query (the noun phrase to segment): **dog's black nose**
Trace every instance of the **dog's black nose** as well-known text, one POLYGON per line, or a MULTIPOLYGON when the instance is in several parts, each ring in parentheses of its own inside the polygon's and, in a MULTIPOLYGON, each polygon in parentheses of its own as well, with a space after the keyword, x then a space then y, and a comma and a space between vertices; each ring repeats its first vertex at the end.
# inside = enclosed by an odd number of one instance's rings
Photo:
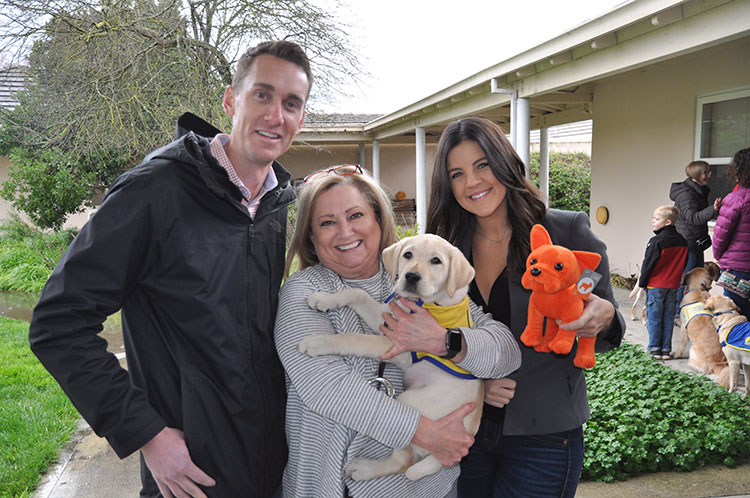
POLYGON ((538 268, 531 268, 530 271, 531 275, 535 277, 539 276, 541 274, 541 270, 538 268))
POLYGON ((407 272, 404 276, 408 283, 413 284, 417 283, 421 280, 421 276, 419 273, 415 272, 407 272))

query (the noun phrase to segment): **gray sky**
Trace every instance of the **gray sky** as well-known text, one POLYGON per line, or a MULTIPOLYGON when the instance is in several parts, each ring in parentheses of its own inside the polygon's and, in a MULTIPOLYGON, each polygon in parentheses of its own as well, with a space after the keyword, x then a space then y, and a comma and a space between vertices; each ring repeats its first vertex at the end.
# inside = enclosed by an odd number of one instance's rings
POLYGON ((349 31, 354 42, 360 44, 363 66, 373 76, 347 91, 354 97, 321 107, 327 112, 370 113, 388 113, 428 96, 451 84, 567 31, 626 2, 622 0, 524 0, 512 2, 507 0, 348 0, 349 7, 340 11, 342 18, 353 27, 349 31))

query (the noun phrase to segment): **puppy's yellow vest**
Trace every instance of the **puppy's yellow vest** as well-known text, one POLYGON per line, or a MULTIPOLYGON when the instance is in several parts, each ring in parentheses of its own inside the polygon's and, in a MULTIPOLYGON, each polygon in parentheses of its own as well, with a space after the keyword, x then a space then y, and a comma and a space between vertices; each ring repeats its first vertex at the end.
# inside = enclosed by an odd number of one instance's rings
POLYGON ((712 318, 712 314, 704 311, 703 303, 699 301, 685 305, 680 308, 680 318, 682 323, 685 327, 694 317, 701 315, 706 315, 712 318))
MULTIPOLYGON (((442 306, 436 303, 425 303, 421 306, 428 310, 436 319, 440 325, 446 328, 469 327, 473 327, 473 321, 469 306, 469 299, 467 295, 463 301, 455 305, 449 306, 442 306)), ((439 357, 435 355, 423 352, 412 352, 412 361, 415 363, 422 360, 426 360, 447 372, 457 377, 467 379, 475 379, 476 377, 466 370, 456 365, 453 361, 439 357)))

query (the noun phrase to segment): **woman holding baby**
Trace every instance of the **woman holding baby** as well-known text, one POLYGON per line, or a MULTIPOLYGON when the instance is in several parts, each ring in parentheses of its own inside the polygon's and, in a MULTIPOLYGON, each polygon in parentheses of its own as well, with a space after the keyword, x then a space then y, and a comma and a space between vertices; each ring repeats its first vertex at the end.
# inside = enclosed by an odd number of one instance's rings
POLYGON ((451 123, 441 135, 433 175, 426 231, 440 235, 459 247, 474 266, 477 275, 470 286, 469 296, 487 312, 510 328, 522 351, 522 367, 505 378, 485 381, 486 390, 482 424, 467 457, 462 460, 458 489, 458 497, 574 497, 583 463, 583 424, 590 416, 583 371, 573 365, 574 349, 567 355, 537 352, 519 341, 526 324, 530 292, 520 285, 530 247, 529 234, 533 224, 543 224, 555 244, 573 249, 600 253, 603 259, 596 271, 602 276, 578 320, 559 326, 563 329, 578 330, 578 336, 596 337, 596 351, 606 351, 619 345, 625 329, 624 321, 617 310, 610 283, 606 246, 591 232, 586 214, 547 209, 541 192, 526 179, 524 165, 498 126, 482 117, 469 117, 451 123))
MULTIPOLYGON (((311 309, 306 300, 314 292, 334 293, 348 288, 362 289, 381 303, 391 294, 392 282, 381 261, 381 250, 397 241, 391 204, 383 191, 359 166, 350 165, 317 172, 307 178, 299 196, 297 221, 287 260, 287 274, 294 261, 298 270, 287 279, 281 291, 275 333, 277 351, 285 369, 288 395, 286 421, 289 460, 283 478, 284 497, 443 497, 454 496, 459 462, 474 441, 464 428, 462 419, 476 407, 469 403, 438 420, 431 420, 388 395, 384 383, 392 385, 397 396, 403 389, 403 374, 399 368, 372 358, 327 355, 312 357, 301 354, 296 347, 309 334, 379 333, 369 329, 352 309, 343 308, 322 312, 311 309), (403 448, 413 442, 431 451, 445 466, 439 472, 411 482, 400 474, 356 482, 345 473, 354 458, 384 459, 396 448, 403 448)), ((520 353, 507 327, 494 320, 473 303, 469 306, 475 327, 462 329, 461 350, 452 360, 481 379, 503 377, 519 367, 520 353)), ((419 350, 438 355, 446 355, 445 331, 430 314, 410 300, 401 299, 411 314, 391 303, 392 316, 385 316, 381 331, 393 337, 395 351, 419 350)))

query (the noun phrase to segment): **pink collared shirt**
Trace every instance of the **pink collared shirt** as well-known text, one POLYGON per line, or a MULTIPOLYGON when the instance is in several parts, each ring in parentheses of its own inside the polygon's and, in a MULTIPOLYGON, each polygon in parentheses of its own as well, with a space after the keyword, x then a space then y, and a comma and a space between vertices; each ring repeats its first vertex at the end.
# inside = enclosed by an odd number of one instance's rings
POLYGON ((254 218, 263 195, 274 188, 278 185, 278 180, 274 172, 273 168, 270 168, 262 186, 256 196, 252 197, 250 191, 241 180, 226 153, 224 149, 224 145, 229 139, 229 135, 225 134, 217 134, 212 140, 210 144, 210 152, 216 158, 218 162, 226 171, 231 182, 239 188, 243 197, 242 203, 248 210, 250 216, 254 218))

